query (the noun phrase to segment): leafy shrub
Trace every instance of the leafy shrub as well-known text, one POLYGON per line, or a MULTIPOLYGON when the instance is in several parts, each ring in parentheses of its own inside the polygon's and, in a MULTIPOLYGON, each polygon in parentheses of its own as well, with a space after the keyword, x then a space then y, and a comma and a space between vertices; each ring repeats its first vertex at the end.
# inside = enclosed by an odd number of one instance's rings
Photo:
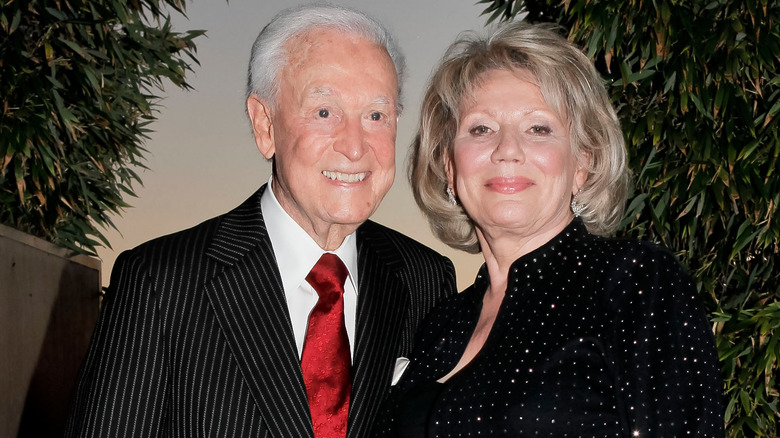
POLYGON ((124 199, 134 195, 132 185, 141 181, 133 169, 143 168, 143 143, 147 136, 149 123, 155 120, 156 89, 162 89, 164 77, 179 87, 188 88, 184 73, 190 69, 188 61, 196 62, 194 40, 202 31, 172 32, 168 14, 162 8, 184 12, 184 0, 140 0, 131 2, 120 0, 3 0, 0 4, 0 184, 0 222, 82 253, 94 254, 96 247, 108 244, 98 227, 114 226, 109 216, 128 206, 124 199))

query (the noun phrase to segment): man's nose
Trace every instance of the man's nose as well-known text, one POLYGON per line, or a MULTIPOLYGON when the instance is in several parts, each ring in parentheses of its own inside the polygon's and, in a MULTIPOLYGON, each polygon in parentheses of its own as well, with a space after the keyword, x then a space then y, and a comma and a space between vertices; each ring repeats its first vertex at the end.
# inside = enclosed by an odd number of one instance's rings
POLYGON ((343 122, 337 138, 334 144, 334 150, 342 154, 352 161, 357 161, 364 155, 367 149, 365 142, 365 133, 360 119, 356 117, 346 117, 343 122))

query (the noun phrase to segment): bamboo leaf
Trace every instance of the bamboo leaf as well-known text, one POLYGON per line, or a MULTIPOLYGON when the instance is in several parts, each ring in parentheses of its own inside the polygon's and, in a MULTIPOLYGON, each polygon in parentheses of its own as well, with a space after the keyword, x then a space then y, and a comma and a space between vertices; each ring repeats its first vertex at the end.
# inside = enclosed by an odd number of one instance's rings
POLYGON ((15 13, 10 26, 7 32, 9 36, 10 35, 17 30, 21 21, 21 9, 17 9, 15 13))
POLYGON ((656 72, 653 70, 643 70, 638 72, 630 74, 627 79, 627 83, 632 83, 639 82, 645 79, 653 76, 656 72))

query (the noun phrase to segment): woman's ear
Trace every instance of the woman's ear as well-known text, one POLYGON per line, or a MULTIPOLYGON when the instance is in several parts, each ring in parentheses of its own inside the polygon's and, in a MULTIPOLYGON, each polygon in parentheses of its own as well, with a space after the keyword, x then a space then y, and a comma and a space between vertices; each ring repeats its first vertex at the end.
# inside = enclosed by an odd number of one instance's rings
POLYGON ((590 170, 592 163, 592 157, 590 153, 585 153, 579 161, 577 168, 575 172, 573 180, 572 195, 576 194, 585 184, 587 180, 590 170))
POLYGON ((270 160, 275 155, 275 145, 270 106, 256 94, 252 94, 246 99, 247 111, 252 127, 255 141, 258 149, 265 158, 270 160))
POLYGON ((447 186, 452 190, 454 195, 457 196, 457 191, 455 185, 455 172, 454 165, 448 154, 444 157, 445 170, 447 177, 447 186))

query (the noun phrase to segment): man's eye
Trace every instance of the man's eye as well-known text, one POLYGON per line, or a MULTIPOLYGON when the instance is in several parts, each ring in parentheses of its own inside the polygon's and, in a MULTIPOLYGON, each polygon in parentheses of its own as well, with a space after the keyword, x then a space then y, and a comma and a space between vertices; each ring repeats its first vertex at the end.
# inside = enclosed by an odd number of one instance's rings
POLYGON ((370 114, 370 119, 373 121, 378 121, 382 119, 382 114, 378 112, 374 112, 370 114))
POLYGON ((318 116, 322 118, 326 118, 329 117, 330 114, 328 110, 326 109, 320 109, 318 113, 318 116))

